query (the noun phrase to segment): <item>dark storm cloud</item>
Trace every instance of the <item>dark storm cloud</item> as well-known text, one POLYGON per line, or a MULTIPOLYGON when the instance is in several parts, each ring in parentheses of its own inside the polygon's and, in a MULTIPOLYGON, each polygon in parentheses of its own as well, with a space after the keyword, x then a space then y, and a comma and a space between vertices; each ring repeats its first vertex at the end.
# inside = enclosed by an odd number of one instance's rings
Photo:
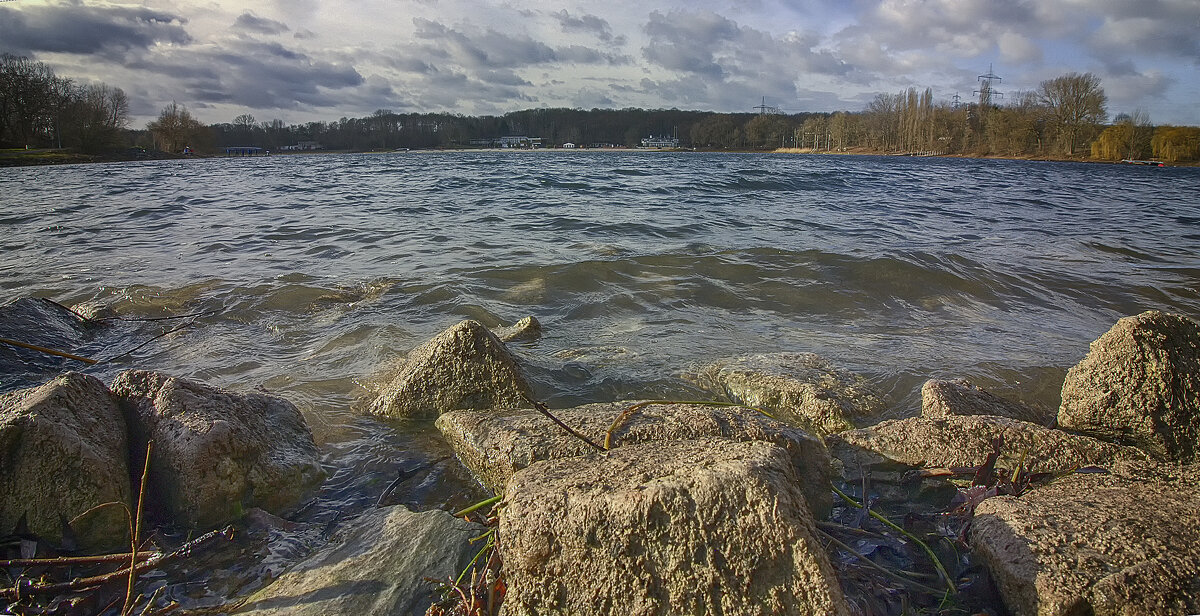
POLYGON ((470 70, 507 68, 511 69, 562 62, 584 64, 621 64, 629 62, 629 57, 600 51, 579 45, 554 48, 527 35, 511 35, 491 29, 466 32, 454 29, 435 21, 418 18, 413 20, 416 27, 415 38, 428 43, 417 43, 412 52, 426 58, 444 60, 450 64, 470 70))
POLYGON ((258 17, 248 11, 245 12, 236 19, 233 26, 236 29, 270 35, 275 35, 290 31, 290 28, 285 24, 281 22, 266 18, 258 17))
POLYGON ((615 45, 622 45, 627 41, 625 36, 614 36, 610 24, 605 20, 595 15, 585 14, 578 17, 573 17, 565 9, 555 13, 551 13, 550 16, 558 20, 564 32, 583 32, 592 34, 603 42, 615 45))
POLYGON ((4 51, 19 53, 54 52, 81 54, 116 53, 149 48, 156 43, 186 44, 193 41, 183 26, 185 20, 170 13, 135 7, 91 7, 73 3, 63 3, 46 6, 0 5, 0 44, 4 51))

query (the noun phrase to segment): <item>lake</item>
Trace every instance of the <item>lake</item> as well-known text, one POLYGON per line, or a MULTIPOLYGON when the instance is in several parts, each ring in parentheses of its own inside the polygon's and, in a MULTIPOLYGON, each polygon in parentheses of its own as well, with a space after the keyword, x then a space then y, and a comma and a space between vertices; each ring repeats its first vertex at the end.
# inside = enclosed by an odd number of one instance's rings
MULTIPOLYGON (((0 169, 0 285, 7 299, 42 296, 68 305, 99 299, 125 316, 145 318, 213 311, 173 334, 150 340, 178 321, 132 325, 73 351, 102 359, 150 342, 117 361, 82 370, 107 381, 125 368, 153 369, 233 389, 265 388, 297 403, 312 427, 332 475, 311 515, 367 507, 383 496, 416 507, 449 506, 479 495, 453 462, 429 463, 447 454, 430 424, 362 418, 373 380, 407 351, 465 317, 496 327, 533 314, 544 324, 541 339, 511 346, 527 366, 538 396, 553 408, 630 398, 697 398, 680 374, 699 363, 750 352, 815 352, 871 381, 884 392, 895 417, 919 412, 919 386, 928 378, 962 377, 1011 398, 1055 409, 1063 375, 1118 318, 1154 308, 1200 318, 1200 169, 994 160, 773 154, 533 151, 303 155, 0 169), (396 493, 383 493, 400 473, 420 475, 396 493)), ((4 390, 32 385, 29 375, 5 374, 0 382, 4 390)))

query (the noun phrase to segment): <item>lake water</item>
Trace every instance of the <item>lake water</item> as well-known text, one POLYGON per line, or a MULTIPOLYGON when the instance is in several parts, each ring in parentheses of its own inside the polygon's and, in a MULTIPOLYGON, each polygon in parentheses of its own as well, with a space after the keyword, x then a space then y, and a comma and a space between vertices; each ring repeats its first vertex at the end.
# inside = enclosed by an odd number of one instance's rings
MULTIPOLYGON (((752 352, 815 352, 877 384, 897 417, 918 412, 920 384, 930 377, 964 377, 1009 397, 1054 408, 1065 371, 1120 317, 1155 308, 1200 318, 1200 169, 930 158, 621 152, 408 153, 288 156, 0 169, 0 287, 7 298, 46 297, 67 304, 99 299, 131 318, 218 311, 121 359, 86 370, 107 381, 124 368, 154 369, 234 389, 266 388, 296 402, 312 426, 332 474, 320 498, 330 507, 360 508, 374 503, 399 474, 418 474, 390 498, 416 506, 445 506, 477 496, 453 462, 427 463, 447 454, 429 424, 379 421, 360 416, 372 377, 416 345, 466 317, 494 327, 534 314, 545 326, 541 339, 513 346, 533 377, 538 395, 552 407, 639 397, 698 397, 679 375, 696 363, 752 352)), ((175 324, 130 326, 74 351, 99 358, 113 357, 175 324)), ((30 385, 16 375, 0 375, 3 389, 30 385)))

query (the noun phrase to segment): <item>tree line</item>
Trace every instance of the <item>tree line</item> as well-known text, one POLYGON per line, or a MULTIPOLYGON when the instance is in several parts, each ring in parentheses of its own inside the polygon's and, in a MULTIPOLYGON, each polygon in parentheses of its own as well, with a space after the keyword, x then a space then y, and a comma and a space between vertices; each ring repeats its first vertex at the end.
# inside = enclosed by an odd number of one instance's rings
POLYGON ((756 150, 791 148, 820 151, 857 151, 910 154, 920 153, 1020 157, 1089 157, 1105 160, 1156 158, 1171 162, 1200 160, 1200 127, 1153 126, 1144 111, 1121 114, 1108 124, 1107 99, 1098 77, 1090 73, 1071 73, 1042 82, 1035 90, 1017 92, 1001 105, 985 85, 978 100, 960 104, 935 101, 930 89, 878 94, 861 112, 775 114, 725 113, 671 109, 529 109, 496 116, 472 116, 450 113, 398 113, 381 109, 365 117, 287 125, 279 119, 261 122, 249 114, 239 115, 230 122, 207 125, 197 120, 185 106, 174 101, 141 131, 128 129, 128 99, 122 90, 102 84, 78 84, 55 75, 46 64, 7 54, 0 57, 0 147, 63 147, 92 152, 141 146, 167 152, 219 152, 228 147, 257 147, 275 151, 299 146, 348 151, 471 147, 502 136, 521 135, 540 138, 548 148, 570 143, 583 147, 635 146, 650 135, 678 138, 681 146, 703 149, 756 150))

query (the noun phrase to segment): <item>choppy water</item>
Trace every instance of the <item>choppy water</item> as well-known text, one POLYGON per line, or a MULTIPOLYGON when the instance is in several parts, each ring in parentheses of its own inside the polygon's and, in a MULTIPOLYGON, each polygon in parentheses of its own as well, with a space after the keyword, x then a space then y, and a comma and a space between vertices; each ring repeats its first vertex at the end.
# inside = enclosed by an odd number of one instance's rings
MULTIPOLYGON (((397 356, 464 317, 495 326, 535 314, 546 327, 542 339, 515 347, 531 368, 540 396, 553 406, 636 397, 695 396, 678 377, 690 364, 747 352, 813 351, 868 377, 888 393, 896 415, 915 413, 925 378, 962 376, 1015 398, 1055 408, 1062 375, 1117 318, 1153 308, 1200 316, 1200 169, 950 159, 679 153, 414 153, 296 156, 0 169, 0 288, 8 298, 42 296, 67 304, 101 298, 125 315, 148 317, 220 309, 116 363, 87 370, 106 380, 123 368, 151 368, 232 388, 264 387, 294 400, 312 424, 334 475, 324 493, 328 501, 364 507, 398 476, 446 453, 428 426, 362 419, 353 411, 367 393, 362 384, 397 356)), ((397 499, 426 504, 467 497, 442 486, 463 480, 448 463, 419 473, 397 499)), ((102 358, 132 347, 166 327, 148 324, 77 351, 102 358)), ((0 374, 3 389, 26 385, 0 374)))

